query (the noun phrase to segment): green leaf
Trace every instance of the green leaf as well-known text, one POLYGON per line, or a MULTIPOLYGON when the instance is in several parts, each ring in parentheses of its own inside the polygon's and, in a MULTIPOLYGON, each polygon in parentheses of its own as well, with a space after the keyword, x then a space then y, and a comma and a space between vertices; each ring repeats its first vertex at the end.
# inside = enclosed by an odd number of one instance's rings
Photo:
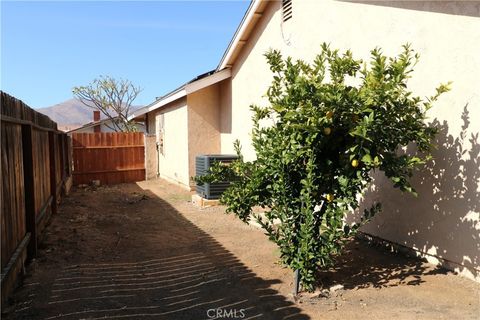
POLYGON ((371 164, 372 160, 370 154, 366 154, 362 157, 361 161, 366 164, 368 165, 371 164))

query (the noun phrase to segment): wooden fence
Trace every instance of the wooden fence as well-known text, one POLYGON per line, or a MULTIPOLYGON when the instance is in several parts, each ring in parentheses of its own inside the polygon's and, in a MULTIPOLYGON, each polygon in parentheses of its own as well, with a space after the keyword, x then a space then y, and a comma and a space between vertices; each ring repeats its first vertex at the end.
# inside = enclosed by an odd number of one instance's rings
POLYGON ((122 133, 113 132, 109 133, 72 133, 73 149, 73 182, 75 185, 82 184, 88 184, 95 180, 99 180, 101 184, 112 184, 141 181, 145 179, 145 157, 144 134, 140 132, 130 133, 122 133))
POLYGON ((26 260, 36 256, 38 243, 42 232, 49 219, 50 215, 55 213, 62 194, 67 193, 71 183, 71 140, 66 134, 58 131, 56 123, 46 116, 30 108, 21 101, 1 91, 1 169, 2 189, 1 212, 1 272, 2 303, 6 299, 13 289, 26 260))

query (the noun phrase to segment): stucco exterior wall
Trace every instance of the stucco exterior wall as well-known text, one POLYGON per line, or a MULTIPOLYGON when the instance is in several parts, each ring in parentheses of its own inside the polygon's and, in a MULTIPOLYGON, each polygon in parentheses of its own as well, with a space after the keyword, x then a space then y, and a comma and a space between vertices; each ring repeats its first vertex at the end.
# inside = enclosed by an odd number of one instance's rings
POLYGON ((158 156, 159 176, 172 182, 177 183, 186 188, 189 188, 188 161, 188 113, 185 97, 169 104, 157 111, 153 111, 148 115, 150 132, 155 132, 157 141, 160 142, 160 128, 156 127, 159 122, 159 118, 163 115, 164 130, 163 131, 163 154, 159 151, 158 156))
POLYGON ((476 2, 390 2, 312 1, 293 1, 293 19, 281 24, 281 2, 273 2, 269 4, 232 68, 231 125, 230 131, 222 130, 222 153, 228 153, 232 151, 230 142, 237 138, 241 140, 246 159, 254 159, 254 153, 250 145, 251 124, 249 106, 252 102, 261 105, 266 103, 264 95, 271 80, 271 75, 263 55, 269 48, 279 49, 285 54, 311 62, 318 52, 321 43, 326 42, 342 50, 351 49, 356 57, 368 59, 370 50, 378 46, 388 55, 399 54, 402 44, 411 43, 413 48, 420 53, 421 58, 409 85, 418 96, 431 96, 439 82, 453 81, 452 91, 444 95, 430 112, 430 121, 436 122, 440 126, 434 163, 416 177, 414 184, 420 194, 419 198, 401 194, 379 175, 373 189, 367 193, 364 202, 366 206, 376 199, 383 203, 384 210, 363 231, 393 242, 416 249, 449 265, 452 269, 478 279, 480 267, 480 165, 479 161, 480 103, 480 4, 476 2))
POLYGON ((233 143, 234 141, 232 133, 232 125, 233 121, 232 116, 232 83, 231 79, 227 79, 220 83, 220 104, 219 108, 220 120, 220 142, 221 152, 224 154, 234 154, 233 143))
MULTIPOLYGON (((188 115, 188 141, 189 163, 189 174, 191 177, 195 176, 195 157, 200 154, 216 154, 220 153, 220 102, 220 84, 218 83, 187 95, 188 115)), ((194 185, 192 180, 189 184, 194 185)))

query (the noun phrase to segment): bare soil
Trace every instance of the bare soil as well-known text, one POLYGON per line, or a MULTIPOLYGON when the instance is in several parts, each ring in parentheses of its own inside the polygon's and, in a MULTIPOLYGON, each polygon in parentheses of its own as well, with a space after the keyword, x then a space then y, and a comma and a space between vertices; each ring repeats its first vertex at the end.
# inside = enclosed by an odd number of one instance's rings
POLYGON ((159 180, 107 187, 76 189, 62 202, 58 213, 47 228, 38 258, 30 264, 23 284, 17 291, 2 315, 6 319, 316 319, 480 319, 480 288, 479 284, 414 259, 390 253, 357 240, 351 242, 335 268, 322 273, 322 284, 325 289, 340 284, 344 287, 333 292, 319 290, 314 294, 303 293, 297 300, 292 297, 292 272, 278 264, 278 253, 274 244, 268 241, 261 229, 244 224, 231 215, 225 215, 222 207, 200 209, 191 205, 189 193, 172 184, 159 180))

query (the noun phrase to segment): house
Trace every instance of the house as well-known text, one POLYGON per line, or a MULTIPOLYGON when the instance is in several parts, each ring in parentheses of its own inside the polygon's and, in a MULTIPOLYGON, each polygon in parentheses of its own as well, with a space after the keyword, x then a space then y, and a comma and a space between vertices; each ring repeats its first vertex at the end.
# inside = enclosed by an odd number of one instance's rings
MULTIPOLYGON (((84 125, 67 131, 68 134, 75 133, 86 133, 107 132, 115 132, 115 127, 110 118, 104 119, 100 119, 100 111, 93 111, 93 121, 88 123, 84 125)), ((136 123, 137 129, 138 131, 143 132, 145 131, 145 127, 143 123, 139 122, 140 123, 136 123)))
POLYGON ((271 48, 280 50, 284 55, 311 61, 320 50, 320 43, 326 42, 339 49, 351 49, 355 56, 368 59, 370 50, 378 46, 389 56, 399 54, 402 44, 409 43, 420 54, 421 58, 409 85, 418 96, 431 96, 436 86, 442 82, 453 81, 453 90, 442 98, 430 112, 430 120, 438 124, 440 131, 437 139, 434 164, 418 174, 413 182, 420 195, 417 199, 400 193, 382 175, 377 176, 373 188, 366 193, 364 201, 366 205, 377 199, 383 203, 383 213, 362 229, 364 233, 386 241, 474 279, 480 280, 480 90, 480 3, 457 1, 360 1, 340 0, 310 1, 293 0, 273 1, 253 0, 216 70, 201 76, 160 98, 145 108, 134 113, 132 118, 146 121, 148 133, 154 134, 158 148, 157 166, 159 175, 189 188, 193 186, 189 178, 195 175, 194 159, 197 154, 212 153, 233 154, 233 140, 240 139, 246 160, 254 159, 255 155, 250 143, 251 121, 250 104, 266 104, 264 95, 271 81, 272 76, 263 54, 271 48))
POLYGON ((146 123, 146 132, 154 137, 152 142, 147 141, 146 149, 147 155, 147 176, 153 177, 157 175, 170 181, 177 183, 186 188, 193 189, 194 184, 190 177, 195 176, 195 156, 199 154, 216 154, 221 153, 220 137, 223 132, 221 114, 218 107, 226 104, 224 100, 229 98, 229 79, 231 75, 230 68, 219 71, 213 70, 195 78, 164 96, 159 98, 151 104, 134 112, 129 118, 146 123))

